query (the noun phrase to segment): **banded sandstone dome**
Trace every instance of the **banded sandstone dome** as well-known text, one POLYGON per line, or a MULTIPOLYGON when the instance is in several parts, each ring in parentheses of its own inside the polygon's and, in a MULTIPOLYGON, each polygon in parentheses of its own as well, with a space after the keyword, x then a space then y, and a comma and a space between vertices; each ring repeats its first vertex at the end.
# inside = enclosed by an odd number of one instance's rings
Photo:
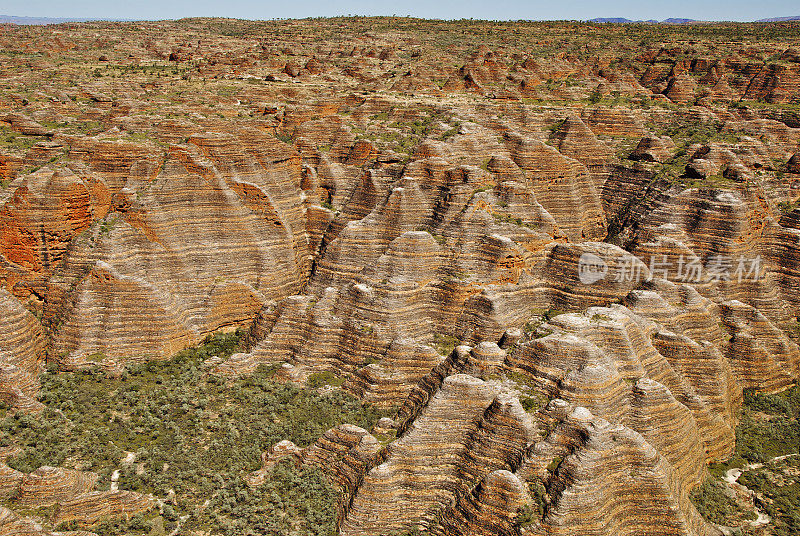
MULTIPOLYGON (((189 376, 225 386, 270 369, 273 379, 328 393, 339 390, 385 416, 369 430, 344 421, 303 446, 287 441, 262 444, 237 481, 257 490, 290 460, 296 472, 319 468, 336 491, 335 530, 347 536, 406 534, 417 531, 445 535, 718 535, 722 530, 693 499, 708 477, 707 465, 735 455, 743 392, 778 393, 794 385, 800 373, 800 58, 797 22, 679 27, 346 18, 262 23, 216 19, 123 23, 86 23, 0 28, 0 392, 6 419, 51 419, 55 403, 40 382, 86 370, 115 382, 224 332, 244 333, 238 352, 203 356, 189 376), (587 258, 605 270, 587 280, 587 258)), ((19 471, 22 442, 11 432, 0 447, 0 534, 165 533, 217 534, 191 524, 205 506, 186 489, 132 488, 140 454, 115 445, 122 458, 99 468, 76 457, 19 471), (144 530, 102 523, 147 512, 161 516, 144 530)), ((231 535, 256 530, 231 510, 216 512, 231 535)), ((776 518, 744 529, 779 535, 784 523, 776 518)), ((103 417, 138 424, 124 405, 103 417)), ((293 534, 322 534, 317 527, 300 523, 293 534)))

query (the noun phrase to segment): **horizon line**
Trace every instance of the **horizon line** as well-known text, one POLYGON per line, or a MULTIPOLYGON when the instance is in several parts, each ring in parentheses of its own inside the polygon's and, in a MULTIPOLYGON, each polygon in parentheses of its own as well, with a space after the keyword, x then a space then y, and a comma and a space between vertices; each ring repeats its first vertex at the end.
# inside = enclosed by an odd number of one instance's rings
POLYGON ((70 23, 107 22, 163 22, 170 21, 175 22, 194 19, 215 19, 254 22, 261 22, 322 19, 359 18, 381 18, 414 19, 424 21, 436 21, 451 22, 462 21, 485 22, 572 22, 602 24, 651 24, 690 25, 690 23, 718 23, 741 24, 787 22, 795 22, 800 21, 800 15, 776 17, 770 17, 748 21, 701 19, 693 19, 686 17, 669 17, 663 20, 651 19, 628 19, 624 17, 596 17, 589 19, 486 19, 469 17, 455 18, 429 18, 410 15, 372 15, 350 14, 297 17, 283 17, 259 19, 255 18, 228 17, 219 15, 197 15, 175 18, 149 19, 151 18, 131 19, 96 17, 60 17, 0 14, 0 24, 35 25, 49 25, 47 24, 21 24, 1 19, 16 19, 22 21, 53 21, 52 24, 70 23), (672 23, 667 21, 685 21, 672 23))

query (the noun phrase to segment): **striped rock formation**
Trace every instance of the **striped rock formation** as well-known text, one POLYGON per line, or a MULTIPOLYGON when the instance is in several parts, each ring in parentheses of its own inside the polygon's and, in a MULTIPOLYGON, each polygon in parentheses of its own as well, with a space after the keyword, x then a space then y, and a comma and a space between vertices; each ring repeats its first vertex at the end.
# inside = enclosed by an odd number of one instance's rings
POLYGON ((44 331, 38 321, 17 299, 4 289, 0 289, 0 361, 5 365, 15 366, 20 370, 33 375, 37 375, 43 363, 43 355, 46 343, 44 331))
MULTIPOLYGON (((539 328, 545 336, 520 345, 508 358, 509 365, 529 376, 543 391, 589 409, 592 413, 612 422, 623 424, 640 432, 680 471, 689 471, 680 480, 690 487, 698 482, 704 460, 725 458, 732 450, 734 438, 730 413, 725 420, 720 415, 717 407, 710 407, 694 388, 650 340, 658 333, 658 326, 633 314, 623 306, 608 308, 591 308, 581 315, 574 314, 560 315, 539 328)), ((722 390, 726 387, 722 378, 722 390)))
MULTIPOLYGON (((12 501, 14 508, 38 512, 31 518, 21 518, 11 510, 3 508, 0 512, 0 534, 18 535, 25 534, 45 536, 67 534, 74 536, 92 536, 91 532, 83 531, 51 532, 42 528, 43 520, 55 526, 67 521, 77 521, 83 524, 91 525, 101 520, 117 517, 127 517, 150 509, 157 504, 154 497, 128 491, 93 491, 99 476, 94 473, 59 467, 42 466, 28 475, 12 469, 0 461, 0 495, 12 501), (46 520, 38 517, 41 508, 51 508, 52 515, 46 520)), ((2 452, 3 459, 12 452, 2 452)))
POLYGON ((97 536, 95 533, 86 531, 61 531, 55 532, 43 529, 41 524, 34 520, 29 518, 20 517, 11 510, 5 507, 0 507, 0 535, 5 536, 97 536))
POLYGON ((638 433, 620 424, 613 424, 580 407, 572 409, 566 403, 556 409, 568 413, 545 440, 535 446, 524 460, 517 473, 526 480, 543 482, 546 490, 545 512, 541 520, 531 526, 528 533, 546 535, 573 534, 575 530, 589 534, 638 534, 645 525, 649 534, 720 535, 719 531, 704 522, 688 499, 688 489, 681 489, 680 481, 670 464, 638 433))
POLYGON ((128 517, 151 509, 156 503, 155 499, 136 492, 117 490, 115 491, 94 491, 75 496, 71 499, 60 502, 52 518, 52 523, 56 525, 71 521, 76 521, 92 525, 102 519, 118 517, 128 517))
POLYGON ((507 469, 517 463, 534 432, 532 423, 515 399, 495 398, 492 386, 473 376, 456 374, 445 379, 440 389, 401 438, 390 444, 383 462, 366 473, 361 484, 351 500, 350 508, 342 521, 340 531, 343 535, 386 532, 427 525, 437 508, 445 506, 459 494, 466 491, 470 482, 497 469, 507 469))
POLYGON ((0 465, 0 496, 4 499, 9 499, 17 496, 19 492, 22 481, 25 476, 24 473, 11 468, 4 461, 0 465))
POLYGON ((0 400, 14 408, 26 411, 37 411, 43 407, 35 398, 39 388, 38 375, 42 368, 46 341, 43 330, 38 320, 12 295, 4 289, 0 289, 0 400))
POLYGON ((537 140, 528 139, 518 134, 508 133, 507 138, 514 161, 525 173, 527 184, 532 190, 541 204, 553 217, 569 238, 574 240, 585 239, 589 240, 601 238, 605 235, 605 219, 595 185, 582 164, 563 155, 551 147, 537 140))
POLYGON ((489 474, 467 495, 459 496, 455 505, 445 510, 442 516, 442 524, 431 531, 432 534, 453 535, 469 534, 479 536, 489 536, 493 535, 510 536, 517 534, 516 522, 523 507, 532 502, 524 482, 508 470, 498 470, 489 474))
POLYGON ((0 253, 10 266, 1 272, 4 280, 4 287, 18 296, 26 298, 34 292, 41 300, 46 279, 63 261, 68 247, 74 238, 89 227, 95 218, 104 216, 109 207, 102 204, 109 199, 102 184, 93 185, 91 180, 82 178, 69 170, 55 172, 44 169, 26 176, 15 189, 13 196, 0 207, 0 224, 2 228, 2 239, 0 243, 0 253))
MULTIPOLYGON (((300 222, 299 194, 293 200, 286 195, 292 182, 299 193, 298 169, 284 163, 268 173, 280 179, 266 183, 263 173, 252 178, 244 173, 252 168, 256 159, 231 137, 204 137, 190 140, 190 145, 174 149, 156 177, 140 192, 120 190, 131 201, 109 216, 86 237, 78 241, 55 284, 66 290, 58 314, 64 317, 54 337, 54 349, 67 367, 92 362, 114 369, 131 356, 150 357, 168 356, 200 340, 205 333, 251 321, 265 301, 290 294, 299 287, 307 261, 301 241, 306 229, 300 222)), ((285 155, 270 155, 268 146, 261 148, 260 158, 281 158, 285 155)))
POLYGON ((378 407, 389 408, 397 405, 406 399, 415 385, 437 365, 441 362, 442 358, 438 352, 429 346, 414 344, 409 340, 399 339, 394 341, 388 350, 385 357, 378 363, 372 363, 358 369, 354 373, 343 386, 346 391, 350 392, 361 399, 373 403, 378 407))
POLYGON ((76 497, 93 489, 98 478, 98 474, 56 467, 43 466, 29 474, 24 476, 20 484, 18 503, 24 507, 33 508, 61 503, 71 500, 76 497))
MULTIPOLYGON (((596 109, 588 112, 585 116, 588 125, 579 118, 574 116, 568 116, 553 134, 552 141, 557 149, 564 155, 577 160, 586 166, 591 175, 596 189, 600 189, 608 176, 608 165, 611 155, 611 151, 605 144, 598 140, 595 134, 602 134, 617 133, 617 129, 623 129, 622 135, 627 136, 631 134, 625 130, 625 121, 620 121, 622 113, 610 110, 596 109)), ((628 125, 635 132, 640 131, 633 125, 628 125)))
POLYGON ((800 209, 795 209, 794 211, 782 217, 778 226, 773 227, 769 236, 765 241, 764 254, 772 265, 773 274, 780 289, 782 297, 796 310, 800 305, 800 258, 797 257, 800 250, 800 209))

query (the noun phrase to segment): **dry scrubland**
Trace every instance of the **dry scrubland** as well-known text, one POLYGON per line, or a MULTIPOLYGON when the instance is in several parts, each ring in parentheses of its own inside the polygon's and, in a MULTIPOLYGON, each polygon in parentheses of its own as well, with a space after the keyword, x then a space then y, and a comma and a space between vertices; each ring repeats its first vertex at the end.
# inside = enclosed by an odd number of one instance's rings
POLYGON ((800 24, 614 25, 343 18, 268 22, 209 19, 0 28, 0 535, 398 535, 695 536, 798 533, 800 372, 800 24), (581 258, 607 271, 590 281, 581 258))

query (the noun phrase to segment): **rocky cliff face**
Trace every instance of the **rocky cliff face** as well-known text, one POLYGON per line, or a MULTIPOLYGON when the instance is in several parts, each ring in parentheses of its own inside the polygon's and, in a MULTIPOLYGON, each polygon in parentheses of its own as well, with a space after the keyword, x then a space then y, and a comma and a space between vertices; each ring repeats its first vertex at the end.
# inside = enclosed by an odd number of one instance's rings
MULTIPOLYGON (((730 457, 744 388, 776 392, 795 383, 800 373, 798 306, 800 302, 800 118, 800 70, 795 23, 774 23, 774 41, 748 25, 737 29, 759 43, 756 51, 723 40, 727 27, 656 29, 635 46, 603 27, 568 24, 476 24, 468 38, 459 24, 379 19, 348 21, 282 21, 270 26, 202 20, 154 23, 99 23, 4 30, 0 100, 0 400, 15 414, 42 412, 38 376, 44 368, 75 370, 99 367, 118 377, 133 363, 162 360, 218 331, 247 330, 247 348, 229 358, 208 360, 208 374, 232 377, 274 365, 279 381, 314 384, 323 378, 389 414, 371 431, 347 424, 332 429, 306 449, 282 441, 264 452, 261 469, 245 479, 258 488, 281 458, 320 468, 340 491, 336 519, 340 534, 352 536, 403 534, 418 529, 441 535, 640 534, 702 536, 721 533, 698 513, 688 496, 707 476, 706 464, 730 457)), ((1 465, 0 493, 20 509, 52 508, 47 523, 81 527, 148 509, 161 500, 121 489, 98 491, 93 473, 45 466, 28 474, 1 465)), ((5 507, 0 512, 0 534, 48 534, 47 529, 5 507)))

